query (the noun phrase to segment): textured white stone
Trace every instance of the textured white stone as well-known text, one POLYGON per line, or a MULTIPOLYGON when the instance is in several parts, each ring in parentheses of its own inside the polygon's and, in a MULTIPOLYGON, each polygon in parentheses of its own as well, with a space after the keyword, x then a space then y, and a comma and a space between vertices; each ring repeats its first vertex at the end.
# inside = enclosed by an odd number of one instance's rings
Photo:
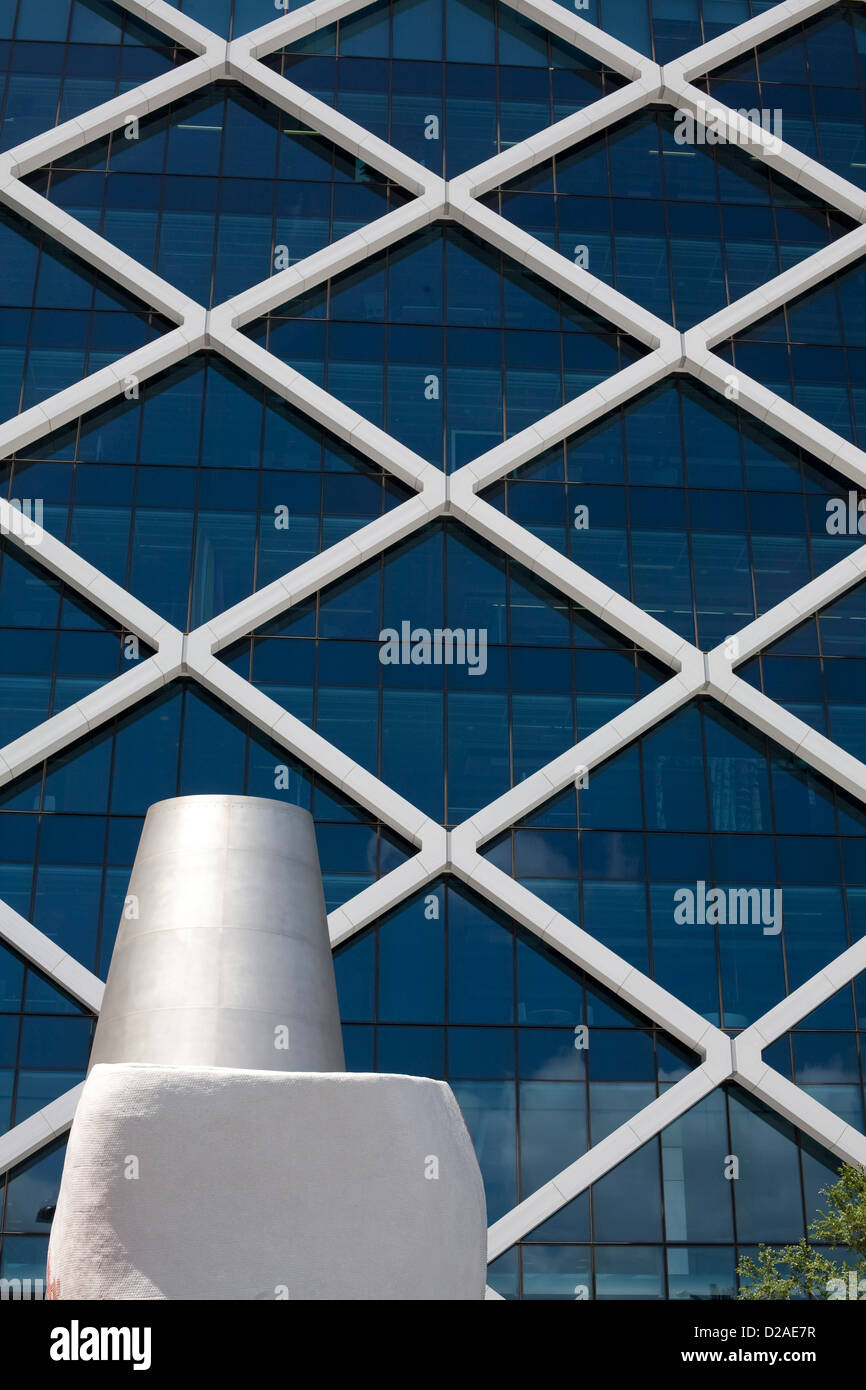
POLYGON ((63 1301, 80 1299, 259 1300, 482 1300, 485 1289, 486 1208, 480 1170, 457 1103, 447 1084, 416 1077, 351 1073, 280 1073, 231 1069, 96 1065, 86 1082, 71 1133, 49 1253, 51 1291, 63 1301), (130 1155, 138 1159, 138 1178, 126 1177, 130 1155))

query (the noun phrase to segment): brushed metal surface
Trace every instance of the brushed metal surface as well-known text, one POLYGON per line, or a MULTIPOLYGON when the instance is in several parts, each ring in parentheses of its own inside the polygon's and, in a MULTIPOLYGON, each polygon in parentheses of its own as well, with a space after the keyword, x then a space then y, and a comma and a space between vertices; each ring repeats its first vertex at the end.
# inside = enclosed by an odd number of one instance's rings
POLYGON ((339 1013, 313 819, 307 811, 286 803, 251 797, 208 795, 177 798, 152 805, 147 814, 110 967, 90 1062, 232 1067, 261 1070, 338 1072, 345 1069, 339 1013))

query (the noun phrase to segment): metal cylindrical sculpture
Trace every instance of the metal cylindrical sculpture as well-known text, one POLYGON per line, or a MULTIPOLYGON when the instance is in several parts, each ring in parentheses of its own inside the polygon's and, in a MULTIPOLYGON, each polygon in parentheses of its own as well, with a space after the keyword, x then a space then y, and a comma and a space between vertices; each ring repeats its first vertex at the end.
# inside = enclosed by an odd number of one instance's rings
POLYGON ((484 1298, 487 1218, 481 1174, 458 1104, 446 1083, 421 1077, 345 1072, 336 991, 313 820, 306 812, 282 803, 236 796, 197 796, 157 804, 148 811, 110 969, 89 1071, 70 1136, 49 1250, 48 1297, 63 1300, 143 1299, 462 1300, 484 1298))
POLYGON ((146 817, 113 956, 90 1063, 137 1063, 233 1067, 265 1070, 338 1072, 345 1068, 342 1038, 313 818, 298 806, 264 799, 226 795, 181 797, 152 805, 146 817))

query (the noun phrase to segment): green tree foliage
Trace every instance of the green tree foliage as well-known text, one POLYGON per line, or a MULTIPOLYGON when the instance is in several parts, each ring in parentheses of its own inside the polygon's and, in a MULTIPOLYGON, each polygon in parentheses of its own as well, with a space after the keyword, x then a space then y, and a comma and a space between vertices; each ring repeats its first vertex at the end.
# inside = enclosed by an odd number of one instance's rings
POLYGON ((854 1271, 858 1280, 864 1280, 863 1291, 866 1295, 866 1170, 844 1164, 837 1181, 820 1193, 827 1201, 827 1211, 821 1211, 809 1227, 809 1240, 778 1248, 760 1245, 757 1261, 744 1255, 737 1266, 742 1283, 739 1293, 740 1300, 787 1300, 806 1297, 823 1300, 851 1297, 848 1270, 854 1271), (824 1245, 846 1253, 843 1262, 829 1258, 823 1251, 812 1248, 812 1243, 824 1245))

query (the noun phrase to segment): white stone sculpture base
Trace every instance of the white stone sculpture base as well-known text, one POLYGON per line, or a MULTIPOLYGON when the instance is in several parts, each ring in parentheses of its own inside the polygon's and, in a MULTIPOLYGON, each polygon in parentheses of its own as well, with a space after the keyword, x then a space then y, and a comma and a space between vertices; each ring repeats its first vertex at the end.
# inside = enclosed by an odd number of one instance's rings
POLYGON ((479 1167, 459 1108, 447 1084, 409 1076, 349 1073, 296 1073, 128 1064, 96 1065, 87 1080, 72 1129, 50 1241, 48 1296, 64 1300, 204 1299, 209 1300, 482 1300, 485 1292, 486 1209, 479 1167))

